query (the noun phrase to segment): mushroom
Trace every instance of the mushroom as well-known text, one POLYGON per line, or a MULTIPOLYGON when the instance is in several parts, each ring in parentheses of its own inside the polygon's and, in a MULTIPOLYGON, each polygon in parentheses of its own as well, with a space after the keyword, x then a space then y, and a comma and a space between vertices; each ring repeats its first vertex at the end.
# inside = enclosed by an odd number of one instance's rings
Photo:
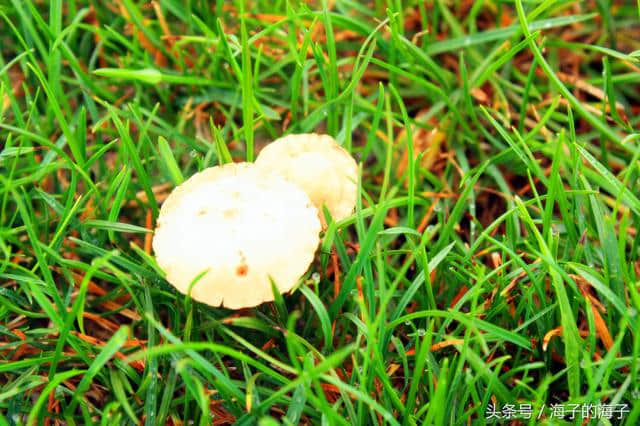
POLYGON ((278 173, 299 186, 307 193, 319 212, 319 216, 323 226, 326 227, 322 205, 326 206, 334 220, 340 220, 350 215, 354 210, 357 194, 357 165, 353 157, 344 149, 329 135, 310 134, 287 135, 262 148, 256 160, 257 165, 270 171, 278 173))
POLYGON ((206 169, 194 175, 174 190, 162 205, 153 240, 153 246, 158 264, 165 273, 168 281, 184 294, 190 293, 193 299, 211 305, 237 309, 255 306, 273 299, 271 279, 281 293, 291 290, 310 266, 319 242, 320 223, 317 217, 317 211, 304 191, 276 174, 269 173, 249 163, 232 163, 206 169))

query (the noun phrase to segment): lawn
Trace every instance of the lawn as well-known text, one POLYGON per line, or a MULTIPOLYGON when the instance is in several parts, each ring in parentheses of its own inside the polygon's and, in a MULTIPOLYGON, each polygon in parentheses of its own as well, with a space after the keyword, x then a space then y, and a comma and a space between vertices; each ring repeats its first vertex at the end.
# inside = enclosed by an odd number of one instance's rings
POLYGON ((640 1, 428 0, 217 1, 191 0, 4 0, 0 6, 0 425, 91 425, 321 424, 325 425, 640 424, 640 1), (151 242, 161 204, 175 186, 198 171, 229 161, 252 161, 264 145, 287 133, 329 133, 359 162, 358 200, 354 213, 323 231, 315 260, 294 291, 258 307, 233 311, 199 303, 173 289, 156 263, 151 242))

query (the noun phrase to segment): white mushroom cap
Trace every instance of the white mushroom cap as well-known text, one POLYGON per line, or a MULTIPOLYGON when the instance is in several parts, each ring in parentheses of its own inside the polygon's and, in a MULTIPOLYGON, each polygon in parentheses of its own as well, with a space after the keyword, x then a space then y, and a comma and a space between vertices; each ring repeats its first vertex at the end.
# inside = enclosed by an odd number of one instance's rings
POLYGON ((208 271, 191 288, 192 299, 214 306, 223 306, 234 309, 254 306, 273 299, 270 276, 282 293, 291 290, 310 265, 319 242, 320 225, 315 208, 308 197, 300 188, 277 175, 268 173, 252 164, 244 163, 231 164, 209 168, 193 176, 174 190, 162 205, 153 241, 157 262, 166 274, 166 279, 181 292, 187 294, 191 283, 202 273, 208 271))
POLYGON ((318 209, 321 222, 326 227, 322 206, 326 205, 334 220, 340 220, 350 215, 354 210, 357 194, 357 164, 351 155, 341 147, 337 143, 331 136, 315 134, 288 135, 265 146, 259 154, 256 160, 257 165, 271 171, 278 173, 299 186, 308 194, 311 200, 318 209))

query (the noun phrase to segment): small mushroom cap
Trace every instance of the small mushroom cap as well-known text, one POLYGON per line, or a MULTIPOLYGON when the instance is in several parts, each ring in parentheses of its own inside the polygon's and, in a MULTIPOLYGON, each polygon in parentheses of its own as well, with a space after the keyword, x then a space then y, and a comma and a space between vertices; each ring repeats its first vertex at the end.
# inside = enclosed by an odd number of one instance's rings
POLYGON ((288 135, 269 144, 262 149, 256 160, 257 165, 270 171, 278 173, 299 186, 307 193, 319 212, 319 216, 323 226, 326 227, 322 206, 326 205, 334 220, 340 220, 350 215, 354 210, 357 194, 357 165, 353 157, 336 142, 331 136, 315 134, 288 135))
POLYGON ((158 264, 166 274, 166 279, 181 292, 187 294, 191 284, 202 273, 206 272, 191 288, 192 299, 211 305, 236 309, 254 306, 273 299, 270 277, 274 281, 281 293, 291 290, 308 268, 319 243, 320 222, 317 217, 317 211, 304 191, 277 175, 268 173, 252 164, 244 163, 231 163, 223 166, 208 168, 194 175, 174 190, 162 205, 153 240, 153 246, 158 264))

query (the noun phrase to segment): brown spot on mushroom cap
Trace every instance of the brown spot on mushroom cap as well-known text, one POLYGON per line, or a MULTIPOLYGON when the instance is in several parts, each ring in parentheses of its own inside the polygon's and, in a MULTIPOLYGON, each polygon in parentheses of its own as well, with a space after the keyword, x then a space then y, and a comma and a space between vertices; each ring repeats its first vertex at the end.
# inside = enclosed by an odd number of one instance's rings
POLYGON ((245 277, 247 274, 249 269, 247 265, 245 264, 241 264, 236 267, 236 275, 241 277, 245 277))

